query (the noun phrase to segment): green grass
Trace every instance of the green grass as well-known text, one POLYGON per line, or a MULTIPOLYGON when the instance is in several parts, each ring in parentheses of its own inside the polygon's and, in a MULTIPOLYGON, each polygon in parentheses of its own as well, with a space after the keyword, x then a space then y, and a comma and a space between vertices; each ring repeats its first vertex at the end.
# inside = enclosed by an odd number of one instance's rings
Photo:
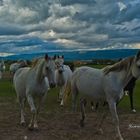
MULTIPOLYGON (((11 101, 16 103, 16 94, 13 86, 12 79, 4 78, 6 79, 1 79, 0 82, 0 99, 4 101, 3 102, 7 99, 5 98, 10 98, 11 101)), ((60 110, 60 107, 58 101, 57 103, 58 89, 54 88, 56 89, 51 89, 48 94, 47 97, 45 105, 46 110, 50 111, 53 110, 60 110)), ((136 84, 136 86, 134 92, 134 105, 137 111, 140 112, 140 80, 138 80, 136 84)), ((124 97, 120 103, 119 103, 118 107, 122 109, 125 109, 129 111, 130 109, 130 105, 129 96, 124 96, 124 97)), ((68 103, 66 107, 67 109, 71 109, 71 102, 70 97, 68 103)), ((98 68, 101 68, 105 66, 103 65, 90 65, 90 66, 98 68)))
POLYGON ((15 95, 14 90, 13 83, 12 85, 12 80, 8 79, 1 79, 0 82, 0 97, 5 97, 14 96, 15 95))
MULTIPOLYGON (((139 79, 136 83, 136 84, 133 95, 134 105, 134 106, 136 109, 136 110, 140 112, 140 81, 139 79)), ((122 108, 127 108, 129 110, 130 109, 130 105, 129 96, 124 96, 122 100, 121 101, 118 106, 122 108)))

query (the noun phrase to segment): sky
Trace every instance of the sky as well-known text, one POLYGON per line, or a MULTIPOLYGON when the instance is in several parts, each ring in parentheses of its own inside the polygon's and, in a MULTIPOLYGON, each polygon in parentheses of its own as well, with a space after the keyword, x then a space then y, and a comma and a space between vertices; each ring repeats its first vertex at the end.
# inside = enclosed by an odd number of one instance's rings
POLYGON ((139 15, 140 7, 140 0, 0 0, 0 56, 4 56, 13 54, 28 53, 33 53, 47 51, 48 49, 53 51, 58 50, 94 50, 117 49, 131 49, 140 48, 140 13, 139 15))

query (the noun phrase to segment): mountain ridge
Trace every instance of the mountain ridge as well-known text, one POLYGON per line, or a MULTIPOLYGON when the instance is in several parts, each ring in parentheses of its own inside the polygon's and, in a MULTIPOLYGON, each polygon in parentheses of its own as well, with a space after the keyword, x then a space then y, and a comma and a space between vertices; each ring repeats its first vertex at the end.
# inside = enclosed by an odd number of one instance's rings
POLYGON ((102 50, 90 51, 86 50, 80 51, 75 51, 77 50, 73 51, 68 50, 66 51, 64 50, 44 52, 35 53, 21 54, 12 55, 4 57, 0 57, 1 59, 8 60, 14 60, 23 59, 30 60, 37 57, 44 56, 45 53, 47 53, 52 56, 56 54, 57 55, 64 55, 66 61, 67 60, 71 61, 76 60, 85 60, 102 59, 118 59, 127 57, 135 55, 140 49, 119 49, 115 50, 102 50))

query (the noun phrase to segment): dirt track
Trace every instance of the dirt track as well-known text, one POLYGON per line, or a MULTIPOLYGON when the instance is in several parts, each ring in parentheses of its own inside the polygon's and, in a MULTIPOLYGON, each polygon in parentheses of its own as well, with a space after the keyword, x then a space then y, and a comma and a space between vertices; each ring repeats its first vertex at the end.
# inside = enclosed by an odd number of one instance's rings
MULTIPOLYGON (((97 133, 96 125, 97 123, 97 118, 95 113, 90 113, 92 112, 87 113, 85 124, 85 128, 80 128, 79 124, 79 120, 80 116, 79 113, 71 113, 70 111, 66 112, 66 109, 47 112, 41 111, 39 118, 39 126, 40 130, 37 132, 28 130, 27 127, 21 127, 19 123, 19 119, 20 119, 19 113, 18 106, 13 99, 14 98, 2 99, 4 98, 0 99, 0 140, 113 140, 115 135, 114 128, 110 114, 108 114, 108 115, 102 126, 104 133, 102 134, 97 133)), ((140 140, 140 114, 129 114, 129 112, 124 113, 124 111, 120 110, 122 111, 119 111, 120 124, 121 132, 125 140, 140 140), (130 128, 132 127, 138 127, 136 128, 130 128)), ((27 108, 27 122, 29 122, 29 111, 27 108)))

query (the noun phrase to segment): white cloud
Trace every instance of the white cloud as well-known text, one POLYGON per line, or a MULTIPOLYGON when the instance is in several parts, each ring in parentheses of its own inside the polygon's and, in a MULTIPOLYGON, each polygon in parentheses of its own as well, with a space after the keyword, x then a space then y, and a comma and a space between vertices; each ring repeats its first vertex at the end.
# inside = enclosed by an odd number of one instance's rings
POLYGON ((140 43, 134 43, 131 48, 133 48, 140 49, 140 43))
POLYGON ((53 30, 50 30, 48 33, 49 36, 52 37, 56 34, 53 30))
POLYGON ((14 53, 0 53, 0 57, 4 57, 14 55, 14 53))
POLYGON ((118 2, 118 6, 120 10, 121 11, 125 10, 127 7, 124 3, 120 2, 118 2))
POLYGON ((49 17, 46 21, 46 24, 47 28, 52 29, 55 31, 60 32, 68 32, 66 33, 72 32, 76 32, 76 31, 86 27, 87 23, 85 22, 79 22, 74 20, 70 17, 69 16, 63 17, 58 18, 54 16, 51 16, 53 17, 49 17))
POLYGON ((70 16, 74 16, 74 15, 77 11, 77 9, 70 5, 71 6, 62 6, 59 4, 54 4, 50 6, 49 13, 50 15, 58 17, 70 16))
MULTIPOLYGON (((47 41, 51 41, 57 43, 62 46, 68 48, 68 47, 85 48, 98 49, 118 47, 114 44, 122 43, 120 44, 128 44, 139 43, 140 37, 140 15, 139 17, 140 1, 138 0, 129 1, 103 0, 69 0, 67 1, 61 0, 4 0, 2 1, 4 2, 0 1, 0 41, 16 40, 20 39, 36 37, 47 41)), ((28 51, 28 47, 23 50, 21 51, 28 51)), ((129 47, 129 45, 123 45, 121 46, 129 47)))
POLYGON ((73 40, 62 39, 58 39, 54 41, 54 43, 63 44, 63 46, 70 48, 69 47, 72 49, 73 48, 78 48, 80 45, 81 48, 85 48, 84 44, 80 43, 77 42, 73 40))

